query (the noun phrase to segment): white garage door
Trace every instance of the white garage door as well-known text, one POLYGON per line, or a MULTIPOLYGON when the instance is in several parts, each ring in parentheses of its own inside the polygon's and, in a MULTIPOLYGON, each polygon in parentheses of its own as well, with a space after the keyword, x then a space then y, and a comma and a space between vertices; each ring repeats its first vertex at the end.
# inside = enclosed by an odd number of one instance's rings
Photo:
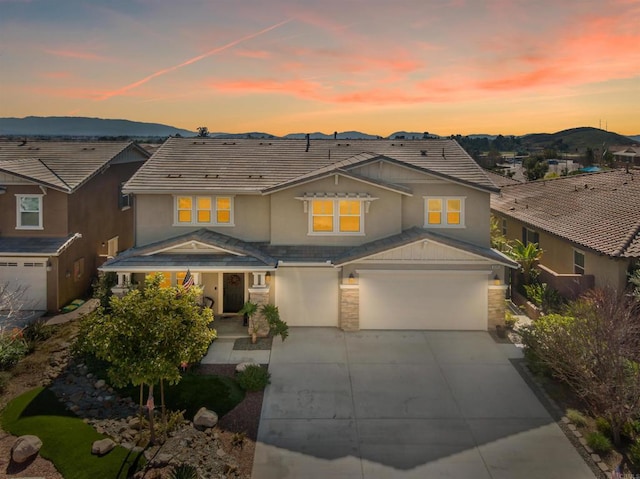
POLYGON ((338 323, 338 311, 339 289, 338 271, 332 268, 321 268, 279 267, 276 273, 276 304, 279 309, 281 319, 291 326, 331 326, 336 327, 338 323))
POLYGON ((413 271, 409 272, 393 271, 360 271, 360 329, 398 329, 471 330, 487 330, 487 280, 488 276, 486 272, 435 272, 413 271))
POLYGON ((31 310, 46 310, 46 299, 47 295, 46 286, 46 260, 43 258, 0 258, 0 284, 7 284, 10 290, 15 290, 19 288, 23 290, 18 300, 21 306, 20 309, 31 310))

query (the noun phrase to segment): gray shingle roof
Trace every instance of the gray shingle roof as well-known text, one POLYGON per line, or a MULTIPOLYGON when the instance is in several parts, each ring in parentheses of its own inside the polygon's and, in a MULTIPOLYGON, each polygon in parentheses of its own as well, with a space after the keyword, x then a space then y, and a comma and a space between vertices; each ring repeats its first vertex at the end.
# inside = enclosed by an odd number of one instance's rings
POLYGON ((179 138, 170 138, 125 185, 125 192, 144 193, 220 191, 258 193, 299 178, 338 166, 345 169, 352 164, 381 155, 417 168, 423 171, 489 191, 496 191, 495 185, 488 179, 486 174, 455 141, 443 139, 421 140, 312 140, 307 152, 305 140, 280 139, 264 140, 241 139, 229 140, 202 138, 195 139, 179 138))
POLYGON ((25 255, 29 254, 38 255, 45 255, 49 256, 57 254, 72 241, 78 236, 74 234, 66 237, 0 237, 0 254, 7 256, 14 255, 25 255))
POLYGON ((552 234, 576 244, 613 257, 640 257, 640 173, 626 173, 623 169, 603 172, 573 176, 503 187, 499 196, 492 194, 491 207, 495 212, 519 220, 532 227, 552 234))
POLYGON ((128 151, 137 153, 145 158, 149 156, 147 152, 132 142, 83 142, 61 141, 28 141, 25 145, 18 141, 1 141, 0 146, 0 171, 33 181, 40 184, 69 193, 77 189, 96 174, 112 160, 128 151))

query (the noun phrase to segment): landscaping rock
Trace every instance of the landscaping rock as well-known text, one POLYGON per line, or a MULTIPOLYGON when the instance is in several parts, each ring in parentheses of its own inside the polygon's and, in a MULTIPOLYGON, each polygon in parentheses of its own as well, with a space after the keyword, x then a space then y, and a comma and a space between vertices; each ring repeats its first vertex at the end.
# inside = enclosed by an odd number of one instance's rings
POLYGON ((218 415, 214 412, 209 410, 202 406, 197 412, 194 417, 193 423, 195 427, 202 428, 204 429, 213 427, 217 424, 218 420, 218 415))
POLYGON ((95 455, 102 456, 108 453, 113 450, 116 445, 114 441, 108 438, 106 438, 101 440, 95 441, 92 446, 92 454, 95 455))
POLYGON ((12 460, 17 463, 23 463, 38 454, 39 451, 42 446, 42 442, 36 435, 24 435, 17 438, 12 448, 11 453, 12 460))
POLYGON ((106 385, 106 381, 102 379, 99 379, 99 380, 95 382, 94 387, 97 389, 101 389, 105 387, 106 385))
POLYGON ((248 362, 243 362, 238 364, 235 369, 237 373, 238 372, 242 372, 245 371, 246 368, 250 366, 258 366, 259 364, 253 361, 246 361, 248 362))

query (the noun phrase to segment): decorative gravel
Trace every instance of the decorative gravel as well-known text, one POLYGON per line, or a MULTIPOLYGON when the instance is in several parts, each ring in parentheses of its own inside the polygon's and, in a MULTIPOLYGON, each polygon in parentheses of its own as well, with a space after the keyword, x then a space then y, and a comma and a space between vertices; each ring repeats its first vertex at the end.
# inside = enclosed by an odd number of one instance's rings
POLYGON ((239 338, 235 340, 233 350, 270 350, 272 345, 273 337, 268 337, 266 338, 258 338, 255 344, 251 342, 251 338, 239 338))

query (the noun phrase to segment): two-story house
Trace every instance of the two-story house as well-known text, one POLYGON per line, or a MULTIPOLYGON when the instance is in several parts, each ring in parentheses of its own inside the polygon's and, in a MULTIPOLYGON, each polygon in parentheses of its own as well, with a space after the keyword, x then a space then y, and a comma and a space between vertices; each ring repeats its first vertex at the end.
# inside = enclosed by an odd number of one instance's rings
POLYGON ((133 246, 133 211, 130 203, 132 198, 121 193, 122 184, 150 157, 145 150, 132 142, 96 142, 30 141, 7 140, 0 142, 0 283, 23 291, 19 301, 25 310, 55 311, 74 299, 86 294, 97 271, 97 267, 109 257, 133 246))
POLYGON ((292 326, 332 326, 346 329, 438 329, 483 330, 504 319, 504 286, 499 283, 505 266, 513 267, 515 263, 489 247, 490 193, 498 191, 483 171, 454 140, 235 140, 170 138, 127 183, 123 191, 136 195, 136 246, 103 265, 102 270, 118 272, 120 290, 131 283, 142 283, 145 274, 162 272, 167 284, 180 284, 189 270, 217 313, 237 312, 246 300, 276 303, 282 319, 292 326))

